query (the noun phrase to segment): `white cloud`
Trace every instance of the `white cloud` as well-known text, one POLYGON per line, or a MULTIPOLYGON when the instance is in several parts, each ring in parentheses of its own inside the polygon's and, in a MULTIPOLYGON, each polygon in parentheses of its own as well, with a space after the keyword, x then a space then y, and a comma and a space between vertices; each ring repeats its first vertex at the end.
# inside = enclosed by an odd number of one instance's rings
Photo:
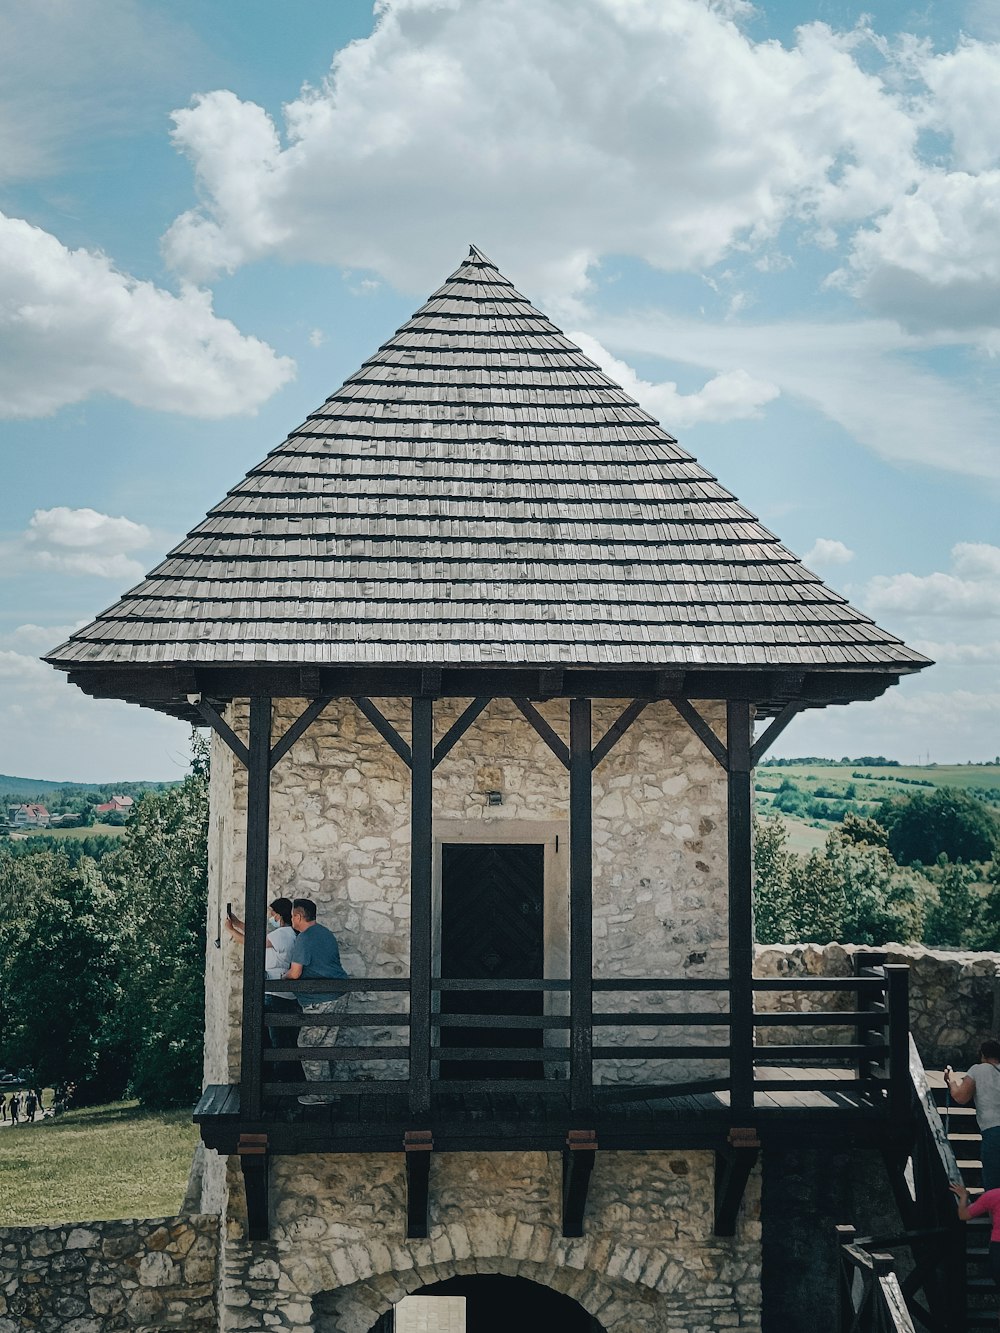
POLYGON ((1000 640, 980 643, 967 643, 950 641, 944 642, 916 639, 912 646, 938 664, 962 665, 971 664, 975 665, 1000 663, 1000 640))
POLYGON ((794 49, 750 38, 737 25, 749 6, 685 0, 381 0, 374 34, 338 52, 327 80, 286 104, 281 131, 264 109, 225 90, 206 93, 175 114, 175 143, 193 162, 202 203, 177 219, 164 238, 169 262, 198 281, 269 254, 375 270, 398 286, 423 291, 469 240, 502 250, 504 262, 546 299, 584 291, 589 268, 601 254, 635 255, 668 270, 712 265, 735 246, 762 244, 791 217, 835 226, 869 217, 916 181, 918 122, 888 80, 863 68, 856 49, 875 50, 865 29, 842 36, 817 22, 799 29, 794 49))
POLYGON ((44 415, 98 393, 107 393, 142 407, 212 418, 252 412, 291 377, 295 364, 257 339, 242 335, 232 323, 214 315, 210 294, 187 287, 177 296, 118 271, 104 255, 85 250, 70 251, 52 235, 21 220, 0 216, 0 416, 25 417, 44 415))
MULTIPOLYGON (((151 714, 120 701, 92 700, 67 683, 64 675, 29 654, 0 648, 0 733, 3 737, 4 769, 14 775, 67 781, 164 780, 181 777, 187 768, 186 728, 174 720, 151 714)), ((56 627, 44 648, 55 647, 63 630, 56 627)))
POLYGON ((880 456, 896 463, 917 463, 977 477, 1000 478, 1000 413, 984 395, 970 394, 959 381, 949 382, 907 354, 923 352, 923 341, 901 334, 898 326, 887 321, 848 321, 826 324, 792 320, 738 324, 651 313, 590 319, 590 332, 607 346, 709 368, 722 364, 742 365, 751 376, 777 386, 782 394, 807 402, 880 456))
POLYGON ((55 507, 47 510, 36 510, 26 530, 15 540, 3 543, 0 553, 7 574, 22 572, 26 569, 42 569, 77 575, 86 575, 123 580, 135 580, 145 573, 143 564, 131 557, 131 553, 145 549, 157 543, 157 539, 148 527, 124 517, 113 517, 88 508, 55 507))
POLYGON ((695 394, 681 395, 675 382, 650 383, 639 378, 631 366, 611 355, 601 343, 586 333, 574 332, 569 335, 589 357, 670 431, 683 429, 704 422, 724 422, 759 416, 761 408, 778 396, 779 390, 772 384, 754 379, 741 369, 719 373, 695 394))
POLYGON ((844 565, 854 559, 855 553, 839 540, 820 537, 816 539, 815 543, 808 553, 803 557, 803 561, 807 566, 844 565))
POLYGON ((80 621, 73 625, 44 626, 32 623, 23 624, 5 634, 0 636, 0 640, 12 649, 42 654, 48 651, 67 638, 78 626, 87 622, 80 621))
POLYGON ((878 576, 870 581, 863 594, 864 608, 874 613, 884 612, 915 617, 977 618, 1000 616, 1000 548, 983 543, 961 543, 952 548, 953 572, 934 572, 926 576, 905 572, 890 576, 878 576))
POLYGON ((164 101, 179 95, 207 64, 200 39, 185 25, 162 8, 135 0, 11 0, 0 7, 0 50, 6 54, 0 72, 0 181, 40 178, 57 170, 67 160, 75 145, 101 137, 138 133, 158 126, 164 101))
POLYGON ((924 762, 926 758, 940 763, 988 760, 996 756, 1000 731, 1000 694, 993 690, 978 692, 965 689, 926 691, 919 677, 891 688, 877 701, 802 713, 775 744, 774 755, 820 754, 835 757, 879 752, 906 762, 924 762))
POLYGON ((148 527, 124 517, 113 517, 88 508, 71 509, 61 506, 46 510, 36 510, 29 521, 28 540, 63 547, 97 549, 103 551, 126 551, 144 548, 150 544, 152 535, 148 527))

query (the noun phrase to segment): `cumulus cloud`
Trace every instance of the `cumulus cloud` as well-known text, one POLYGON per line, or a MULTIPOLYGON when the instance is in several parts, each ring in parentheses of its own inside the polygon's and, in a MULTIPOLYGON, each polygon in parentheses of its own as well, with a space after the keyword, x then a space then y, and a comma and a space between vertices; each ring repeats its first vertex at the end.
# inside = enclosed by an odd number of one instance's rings
POLYGON ((919 575, 907 572, 887 576, 877 576, 868 583, 864 593, 864 607, 874 613, 883 612, 915 617, 980 618, 1000 616, 1000 548, 986 543, 959 543, 952 550, 952 571, 919 575))
POLYGON ((917 463, 977 477, 1000 479, 1000 413, 984 395, 969 394, 960 382, 951 382, 933 372, 919 357, 925 345, 888 321, 844 321, 826 324, 795 320, 735 324, 649 312, 626 316, 595 318, 589 323, 592 334, 611 347, 712 369, 723 363, 743 366, 752 377, 776 385, 782 394, 808 403, 880 456, 894 463, 917 463))
POLYGON ((839 540, 820 537, 816 539, 814 545, 802 559, 807 566, 844 565, 854 559, 855 552, 839 540))
POLYGON ((264 109, 223 89, 204 94, 174 114, 174 141, 193 163, 202 203, 176 219, 163 240, 170 263, 199 282, 269 254, 376 270, 399 287, 422 291, 472 238, 487 248, 500 244, 505 262, 545 298, 583 292, 592 266, 601 254, 635 255, 667 270, 710 266, 736 245, 760 245, 794 216, 824 227, 860 220, 885 207, 916 180, 918 123, 888 81, 862 67, 856 47, 872 45, 865 30, 840 36, 818 22, 800 28, 793 49, 751 38, 739 27, 748 5, 653 0, 381 0, 373 34, 340 50, 322 86, 306 88, 285 106, 280 128, 264 109))
POLYGON ((151 547, 157 539, 148 527, 122 516, 113 517, 88 508, 55 507, 47 510, 36 510, 24 532, 14 540, 3 544, 1 554, 7 573, 19 573, 27 569, 55 570, 63 573, 119 579, 134 579, 142 576, 145 567, 130 554, 151 547))
POLYGON ((27 417, 44 415, 98 393, 107 393, 142 407, 212 418, 252 412, 292 376, 294 364, 257 339, 242 334, 231 322, 214 315, 210 294, 186 286, 178 296, 117 270, 107 257, 89 250, 68 250, 56 237, 24 221, 0 215, 0 416, 27 417))
POLYGON ((611 355, 596 339, 585 333, 575 332, 569 335, 591 359, 669 430, 679 430, 704 422, 724 422, 759 416, 761 408, 779 395, 776 385, 753 378, 741 369, 719 373, 695 394, 681 395, 675 382, 650 383, 639 378, 631 366, 611 355))

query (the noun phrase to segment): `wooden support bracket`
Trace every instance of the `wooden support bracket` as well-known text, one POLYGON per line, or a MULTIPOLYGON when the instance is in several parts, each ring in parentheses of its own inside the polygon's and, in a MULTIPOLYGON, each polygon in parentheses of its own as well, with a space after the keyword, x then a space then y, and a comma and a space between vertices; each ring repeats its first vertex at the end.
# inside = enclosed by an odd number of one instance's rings
POLYGON ((407 1238, 426 1238, 429 1233, 429 1174, 431 1155, 433 1151, 433 1139, 431 1130, 411 1130, 404 1133, 404 1150, 407 1184, 407 1238))
POLYGON ((760 1141, 755 1128, 734 1128, 729 1131, 727 1148, 716 1150, 715 1181, 715 1217, 714 1234, 718 1236, 735 1236, 736 1220, 750 1174, 757 1161, 760 1148, 760 1141))
POLYGON ((563 1237, 579 1237, 584 1234, 583 1227, 590 1181, 598 1147, 596 1130, 570 1130, 567 1135, 565 1148, 563 1153, 562 1230, 563 1237))
POLYGON ((269 1236, 269 1177, 268 1140, 266 1134, 244 1134, 240 1136, 237 1150, 243 1175, 247 1205, 249 1240, 254 1241, 267 1240, 269 1236))

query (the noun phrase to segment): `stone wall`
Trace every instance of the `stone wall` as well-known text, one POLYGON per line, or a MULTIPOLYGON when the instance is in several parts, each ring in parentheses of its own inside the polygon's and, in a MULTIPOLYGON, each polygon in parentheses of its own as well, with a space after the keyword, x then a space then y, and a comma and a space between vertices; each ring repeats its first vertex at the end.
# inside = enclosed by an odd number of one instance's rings
POLYGON ((218 1216, 196 1215, 152 1220, 102 1221, 36 1228, 0 1228, 0 1333, 113 1333, 118 1330, 183 1330, 187 1333, 215 1333, 218 1326, 216 1291, 220 1225, 218 1216))
MULTIPOLYGON (((594 773, 593 809, 595 976, 611 978, 634 976, 720 977, 727 971, 726 785, 724 772, 666 702, 650 705, 594 773)), ((339 940, 349 974, 393 979, 408 972, 409 886, 409 773, 396 755, 349 700, 335 700, 282 760, 272 776, 270 895, 311 896, 339 940)), ((546 974, 567 976, 568 778, 565 769, 508 700, 497 699, 477 720, 434 774, 434 817, 437 842, 463 839, 546 842, 546 974), (502 806, 487 806, 489 790, 502 793, 502 806)), ((225 1083, 238 1078, 242 955, 224 934, 220 951, 214 946, 226 902, 243 902, 246 787, 244 771, 218 739, 213 742, 207 1007, 206 1082, 225 1083)), ((607 1044, 708 1044, 725 1041, 724 1028, 606 1030, 607 1044)), ((597 1077, 622 1081, 722 1073, 725 1068, 705 1062, 658 1071, 650 1064, 604 1062, 597 1077)), ((643 996, 643 1006, 706 1010, 724 1005, 716 992, 643 996)), ((594 704, 595 740, 617 719, 627 700, 594 704)), ((276 700, 273 731, 277 738, 305 706, 305 701, 276 700)), ((440 738, 461 711, 465 700, 441 700, 435 705, 436 733, 440 738)), ((375 701, 404 737, 409 735, 408 714, 402 700, 375 701)), ((559 700, 539 707, 562 736, 568 736, 568 704, 559 700)), ((398 1006, 398 997, 352 996, 356 1013, 398 1006)), ((607 1012, 634 1008, 634 997, 625 993, 599 998, 607 1012)), ((358 1029, 342 1031, 340 1043, 379 1044, 379 1035, 358 1029)), ((226 714, 237 733, 246 736, 247 706, 237 702, 226 714)), ((723 706, 702 705, 707 720, 724 733, 723 706)), ((385 1032, 380 1044, 395 1043, 398 1034, 385 1032)), ((550 1012, 558 1012, 559 998, 550 996, 550 1012)))
POLYGON ((759 1172, 749 1182, 735 1239, 714 1237, 714 1159, 709 1152, 661 1153, 598 1154, 588 1202, 586 1236, 572 1240, 561 1236, 561 1159, 558 1153, 458 1153, 435 1156, 430 1172, 431 1229, 426 1241, 405 1238, 405 1170, 400 1155, 278 1157, 272 1164, 271 1240, 251 1245, 246 1238, 242 1182, 235 1162, 229 1169, 230 1201, 225 1232, 220 1326, 224 1333, 260 1333, 277 1326, 287 1333, 369 1333, 377 1318, 406 1294, 456 1275, 495 1273, 528 1278, 576 1299, 610 1333, 713 1333, 760 1329, 760 1269, 759 1172))
MULTIPOLYGON (((924 1065, 937 1068, 950 1061, 957 1068, 974 1063, 979 1042, 985 1037, 997 1035, 997 973, 1000 966, 1000 954, 934 950, 923 947, 888 944, 883 950, 887 962, 909 965, 910 1025, 924 1065)), ((757 946, 754 971, 758 977, 798 977, 851 976, 854 971, 854 955, 871 951, 871 947, 835 944, 821 945, 806 944, 757 946)), ((846 1007, 844 993, 797 993, 768 992, 757 995, 758 1008, 771 1011, 846 1007)), ((836 1037, 836 1028, 759 1029, 758 1042, 852 1040, 849 1033, 836 1037)))

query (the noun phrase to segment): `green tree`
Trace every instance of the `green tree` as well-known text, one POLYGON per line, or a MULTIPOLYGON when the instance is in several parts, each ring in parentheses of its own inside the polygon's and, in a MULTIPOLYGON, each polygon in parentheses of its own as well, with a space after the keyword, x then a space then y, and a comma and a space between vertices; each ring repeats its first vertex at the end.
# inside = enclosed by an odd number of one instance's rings
POLYGON ((942 854, 950 861, 989 861, 1000 846, 1000 822, 992 809, 972 795, 950 788, 940 788, 930 793, 919 792, 901 799, 889 798, 880 802, 875 818, 887 829, 889 849, 898 863, 910 865, 918 862, 933 866, 942 854))
POLYGON ((193 1101, 200 1089, 204 1019, 204 982, 208 806, 207 745, 195 736, 193 770, 183 782, 166 790, 146 793, 138 800, 118 848, 103 859, 101 869, 119 907, 122 930, 129 947, 128 975, 123 979, 124 1002, 119 1016, 120 1040, 133 1051, 131 1089, 145 1104, 158 1107, 193 1101))
POLYGON ((814 851, 804 859, 787 850, 784 829, 775 821, 759 828, 755 854, 756 886, 756 931, 758 942, 793 942, 879 944, 920 940, 926 913, 935 893, 925 878, 911 870, 899 869, 885 848, 862 841, 858 836, 865 821, 857 820, 845 837, 839 829, 830 834, 822 851, 814 851))
POLYGON ((79 1085, 83 1100, 120 1096, 128 1077, 128 1053, 118 1044, 115 1016, 123 1000, 121 984, 123 942, 112 897, 91 858, 81 858, 75 866, 62 853, 44 852, 28 857, 0 856, 0 1058, 9 1067, 30 1069, 38 1086, 74 1081, 79 1085))

